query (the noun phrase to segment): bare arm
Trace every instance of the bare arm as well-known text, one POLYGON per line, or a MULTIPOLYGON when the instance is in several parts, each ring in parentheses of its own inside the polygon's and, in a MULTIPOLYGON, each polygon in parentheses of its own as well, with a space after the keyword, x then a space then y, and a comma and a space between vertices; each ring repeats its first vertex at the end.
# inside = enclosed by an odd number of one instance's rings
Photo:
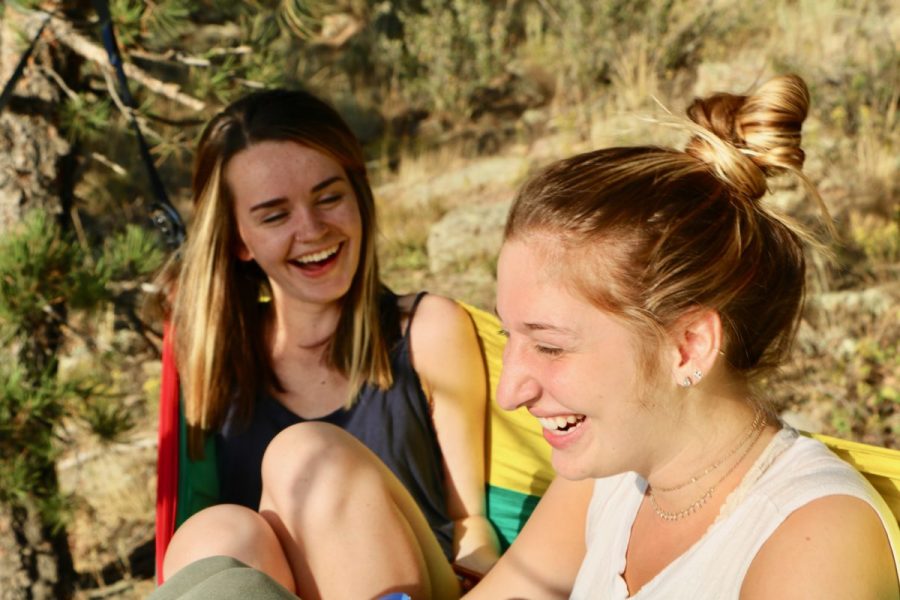
POLYGON ((592 479, 574 482, 557 477, 551 484, 544 496, 512 545, 488 574, 465 598, 469 600, 530 599, 565 599, 569 597, 578 571, 585 554, 585 521, 594 483, 592 479))
POLYGON ((485 572, 497 560, 498 546, 495 533, 487 519, 484 503, 485 495, 485 431, 487 386, 485 369, 473 324, 467 313, 454 301, 435 295, 424 296, 413 320, 411 332, 411 346, 415 368, 431 400, 436 434, 443 454, 448 496, 448 511, 455 524, 454 551, 457 564, 480 573, 485 572))
POLYGON ((779 526, 758 552, 747 573, 741 591, 741 600, 814 598, 823 599, 897 600, 900 596, 892 554, 884 528, 876 512, 862 500, 849 496, 829 496, 814 501, 796 510, 779 526))

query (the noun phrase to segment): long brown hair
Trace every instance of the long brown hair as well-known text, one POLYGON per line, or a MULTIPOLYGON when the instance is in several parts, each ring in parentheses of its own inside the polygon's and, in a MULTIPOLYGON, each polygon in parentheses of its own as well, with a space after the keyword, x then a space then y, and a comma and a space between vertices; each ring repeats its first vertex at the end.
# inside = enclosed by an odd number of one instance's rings
POLYGON ((747 376, 780 363, 789 348, 799 320, 804 291, 805 263, 802 241, 808 235, 798 225, 760 201, 767 191, 766 176, 790 171, 809 183, 802 174, 801 126, 807 114, 809 94, 801 77, 789 75, 772 79, 750 96, 719 94, 695 100, 688 110, 694 136, 685 151, 648 146, 611 148, 587 153, 556 162, 525 184, 514 204, 504 233, 507 240, 535 232, 549 232, 580 259, 566 262, 570 281, 596 305, 630 322, 646 339, 657 339, 683 314, 698 307, 715 309, 723 320, 725 357, 734 371, 747 376))
POLYGON ((232 195, 222 174, 232 156, 252 145, 264 141, 292 141, 327 154, 343 167, 358 200, 363 232, 359 264, 343 304, 338 324, 326 351, 327 364, 349 377, 351 400, 365 382, 388 388, 392 383, 387 344, 380 325, 378 304, 381 287, 375 245, 376 223, 374 201, 366 171, 363 153, 357 138, 336 111, 320 99, 304 91, 272 90, 253 93, 231 104, 208 123, 201 137, 195 159, 192 187, 195 216, 180 263, 173 312, 176 358, 182 382, 191 456, 202 454, 203 433, 219 429, 231 410, 239 421, 249 420, 258 392, 282 389, 270 364, 263 337, 266 307, 259 300, 268 290, 266 276, 255 262, 245 263, 235 256, 238 238, 232 195))

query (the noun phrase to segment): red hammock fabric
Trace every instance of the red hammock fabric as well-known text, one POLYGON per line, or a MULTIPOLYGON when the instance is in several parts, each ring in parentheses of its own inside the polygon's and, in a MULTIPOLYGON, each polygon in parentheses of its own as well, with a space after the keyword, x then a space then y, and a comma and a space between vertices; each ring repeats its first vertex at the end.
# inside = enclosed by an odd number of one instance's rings
POLYGON ((156 569, 158 583, 163 584, 163 559, 169 543, 174 533, 177 507, 179 445, 178 441, 179 409, 179 381, 174 356, 171 327, 165 323, 164 328, 161 385, 160 389, 159 420, 156 515, 155 528, 156 569))

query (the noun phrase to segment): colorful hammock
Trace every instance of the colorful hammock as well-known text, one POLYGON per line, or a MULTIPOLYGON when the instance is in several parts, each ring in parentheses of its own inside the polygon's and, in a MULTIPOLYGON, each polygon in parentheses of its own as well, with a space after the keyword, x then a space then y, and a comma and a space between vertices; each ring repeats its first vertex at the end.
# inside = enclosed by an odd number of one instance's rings
MULTIPOLYGON (((498 382, 505 339, 500 333, 500 323, 491 313, 460 303, 470 314, 478 332, 489 377, 491 395, 490 399, 488 437, 489 460, 486 502, 487 516, 497 530, 503 550, 509 546, 531 513, 553 477, 549 446, 543 439, 538 422, 523 409, 508 413, 497 406, 494 395, 498 382)), ((166 329, 164 337, 163 370, 161 387, 156 518, 156 557, 158 578, 162 578, 162 560, 175 529, 192 514, 218 501, 218 478, 215 459, 215 445, 212 437, 207 441, 204 460, 194 461, 187 457, 185 421, 180 407, 178 381, 172 350, 170 331, 166 329)), ((883 497, 882 512, 900 519, 900 451, 892 450, 821 435, 812 435, 865 475, 883 497)), ((888 531, 896 553, 900 547, 900 527, 892 521, 893 529, 888 531)))

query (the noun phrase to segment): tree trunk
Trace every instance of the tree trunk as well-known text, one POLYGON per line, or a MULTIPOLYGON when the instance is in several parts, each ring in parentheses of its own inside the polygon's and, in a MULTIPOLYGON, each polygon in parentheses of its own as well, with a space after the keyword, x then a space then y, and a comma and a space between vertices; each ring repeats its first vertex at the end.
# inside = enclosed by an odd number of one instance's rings
MULTIPOLYGON (((16 86, 14 96, 0 117, 0 233, 16 223, 31 208, 40 208, 56 215, 62 214, 62 205, 59 185, 61 178, 60 166, 69 153, 69 145, 59 132, 56 122, 61 96, 59 89, 38 67, 57 69, 57 58, 44 43, 39 42, 25 73, 16 86)), ((39 19, 24 17, 11 7, 7 7, 0 28, 0 81, 5 86, 24 50, 21 31, 30 39, 41 23, 39 19)))
MULTIPOLYGON (((35 503, 28 500, 18 506, 0 506, 0 600, 51 600, 71 598, 74 592, 75 574, 65 529, 54 531, 43 519, 35 503)), ((54 485, 58 485, 52 466, 49 476, 54 485)))
MULTIPOLYGON (((63 48, 42 41, 37 45, 25 73, 16 86, 14 96, 0 116, 0 234, 20 221, 23 215, 33 209, 43 210, 58 217, 63 224, 67 221, 66 199, 71 198, 72 162, 70 146, 59 132, 58 119, 62 96, 59 85, 47 74, 48 70, 68 76, 74 66, 63 48)), ((41 514, 34 498, 27 496, 13 505, 0 506, 0 600, 69 598, 73 595, 74 568, 65 528, 53 529, 41 514)), ((32 39, 43 17, 32 17, 7 5, 0 23, 0 87, 7 84, 26 46, 22 38, 32 39)), ((59 321, 48 317, 47 322, 35 330, 18 347, 7 350, 18 355, 31 374, 46 373, 52 366, 62 338, 59 321)), ((54 465, 47 465, 36 492, 48 499, 58 494, 58 483, 54 465)))

